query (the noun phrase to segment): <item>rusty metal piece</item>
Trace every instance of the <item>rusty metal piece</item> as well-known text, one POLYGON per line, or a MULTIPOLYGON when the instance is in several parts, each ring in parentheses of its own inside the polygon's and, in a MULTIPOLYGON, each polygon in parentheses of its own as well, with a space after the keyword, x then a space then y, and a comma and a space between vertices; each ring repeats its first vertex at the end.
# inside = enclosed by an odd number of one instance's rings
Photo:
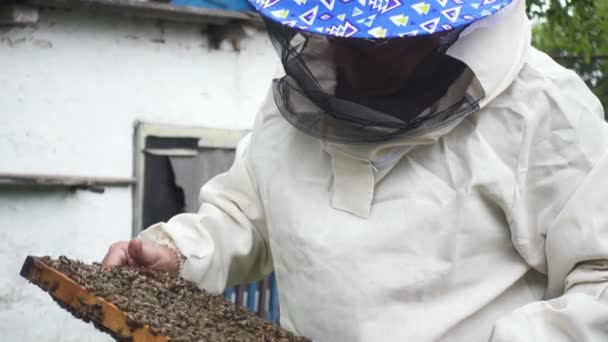
POLYGON ((135 342, 164 342, 169 341, 168 337, 154 334, 147 325, 135 328, 131 327, 127 322, 127 315, 113 304, 106 301, 102 298, 95 296, 61 272, 49 266, 39 257, 28 256, 23 264, 20 275, 47 292, 66 309, 76 314, 83 315, 83 319, 91 320, 118 339, 123 339, 135 342))

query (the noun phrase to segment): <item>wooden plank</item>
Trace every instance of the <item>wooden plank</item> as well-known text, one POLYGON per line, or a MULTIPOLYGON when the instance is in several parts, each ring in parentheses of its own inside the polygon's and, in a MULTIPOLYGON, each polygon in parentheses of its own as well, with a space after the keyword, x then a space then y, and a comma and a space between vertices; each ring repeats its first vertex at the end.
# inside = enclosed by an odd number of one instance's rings
POLYGON ((103 193, 103 187, 127 187, 135 184, 135 179, 133 178, 94 177, 74 176, 51 175, 33 174, 0 173, 0 185, 15 186, 30 186, 57 187, 78 188, 103 193))
POLYGON ((39 18, 39 14, 37 9, 29 6, 18 4, 12 4, 4 5, 0 4, 0 25, 9 25, 13 24, 18 25, 33 24, 37 22, 39 18))
POLYGON ((260 25, 263 22, 257 12, 245 12, 206 8, 187 6, 177 6, 169 4, 149 1, 127 0, 24 0, 27 4, 48 7, 75 9, 85 9, 99 11, 111 12, 122 15, 192 23, 211 24, 223 24, 234 20, 245 21, 260 25))
POLYGON ((51 295, 54 299, 77 315, 83 315, 85 320, 89 319, 105 329, 114 336, 136 342, 162 342, 169 341, 168 337, 153 333, 148 325, 136 328, 131 328, 127 322, 127 315, 117 307, 101 298, 94 295, 59 271, 45 264, 43 260, 37 257, 27 256, 20 273, 22 277, 27 279, 51 295))

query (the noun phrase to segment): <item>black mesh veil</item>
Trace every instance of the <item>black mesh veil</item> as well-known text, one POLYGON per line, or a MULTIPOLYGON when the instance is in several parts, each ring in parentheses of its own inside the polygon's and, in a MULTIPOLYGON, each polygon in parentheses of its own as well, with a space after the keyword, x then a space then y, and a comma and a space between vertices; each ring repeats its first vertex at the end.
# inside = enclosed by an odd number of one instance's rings
POLYGON ((285 76, 273 82, 274 99, 282 115, 294 126, 305 133, 329 141, 352 144, 378 142, 396 138, 418 136, 448 125, 475 111, 484 94, 480 86, 470 86, 478 83, 472 71, 462 62, 444 53, 458 39, 461 29, 426 36, 373 40, 331 37, 306 32, 265 19, 267 29, 272 42, 279 55, 285 71, 285 76))

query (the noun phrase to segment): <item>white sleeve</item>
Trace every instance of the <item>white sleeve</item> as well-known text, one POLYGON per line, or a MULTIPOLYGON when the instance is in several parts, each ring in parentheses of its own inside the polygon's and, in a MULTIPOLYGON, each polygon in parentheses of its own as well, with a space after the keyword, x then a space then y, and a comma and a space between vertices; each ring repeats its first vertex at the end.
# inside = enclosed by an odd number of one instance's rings
POLYGON ((496 322, 491 338, 491 342, 586 341, 608 341, 608 127, 603 119, 603 112, 598 101, 585 94, 570 94, 592 105, 585 106, 571 98, 553 102, 556 107, 535 123, 522 156, 523 161, 518 170, 520 177, 515 195, 514 205, 508 216, 514 246, 529 265, 547 276, 547 288, 544 300, 528 304, 512 312, 496 322))
POLYGON ((250 138, 249 134, 240 142, 236 152, 235 160, 230 170, 215 177, 202 187, 200 197, 202 204, 197 214, 188 213, 176 215, 167 222, 153 225, 140 234, 142 238, 162 243, 170 240, 186 259, 183 265, 181 276, 196 283, 201 287, 213 293, 221 293, 226 287, 239 283, 244 283, 262 278, 272 271, 272 263, 267 241, 267 232, 264 211, 254 181, 247 165, 247 158, 250 138))
POLYGON ((549 284, 546 301, 534 302, 518 309, 496 322, 491 342, 531 342, 548 341, 553 342, 608 341, 608 156, 604 156, 602 160, 585 180, 556 219, 546 236, 546 259, 549 284))

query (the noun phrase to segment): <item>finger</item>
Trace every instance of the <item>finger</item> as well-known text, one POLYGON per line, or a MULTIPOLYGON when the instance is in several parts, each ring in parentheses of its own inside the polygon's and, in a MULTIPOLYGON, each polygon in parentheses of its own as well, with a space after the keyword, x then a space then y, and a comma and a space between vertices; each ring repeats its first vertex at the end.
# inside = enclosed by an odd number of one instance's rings
POLYGON ((135 239, 130 241, 128 248, 128 253, 131 259, 141 266, 153 269, 172 272, 177 270, 177 258, 175 254, 172 250, 165 246, 160 245, 150 241, 139 239, 135 239))
POLYGON ((111 245, 106 255, 102 261, 102 267, 106 268, 125 265, 128 263, 128 255, 125 247, 126 243, 122 242, 123 243, 116 243, 111 245))
POLYGON ((127 265, 131 267, 139 267, 139 266, 133 259, 129 257, 128 260, 127 265))
POLYGON ((130 241, 128 247, 128 256, 134 260, 136 264, 145 267, 154 268, 159 261, 160 257, 157 249, 157 245, 151 242, 137 238, 130 241))

